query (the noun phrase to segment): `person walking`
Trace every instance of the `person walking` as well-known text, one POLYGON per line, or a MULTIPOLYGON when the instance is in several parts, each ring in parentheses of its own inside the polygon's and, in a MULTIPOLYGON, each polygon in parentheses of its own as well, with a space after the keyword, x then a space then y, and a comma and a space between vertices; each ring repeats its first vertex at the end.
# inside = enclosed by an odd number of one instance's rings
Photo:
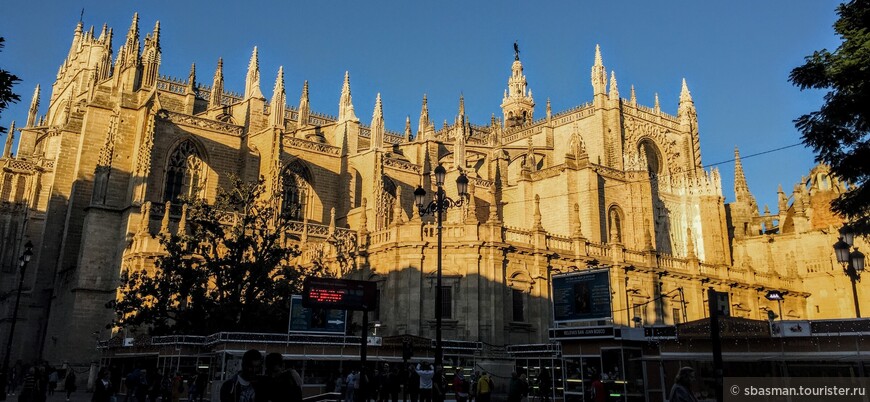
POLYGON ((176 372, 172 379, 171 386, 171 402, 179 402, 181 396, 184 392, 185 388, 184 387, 184 381, 183 377, 180 372, 176 372))
POLYGON ((479 378, 477 385, 476 397, 479 402, 491 402, 491 394, 494 388, 494 384, 491 378, 487 372, 484 372, 479 378))
POLYGON ((54 395, 56 389, 59 381, 58 373, 56 369, 50 368, 48 376, 48 395, 50 396, 54 395))
POLYGON ((351 369, 346 379, 346 383, 345 402, 354 402, 355 392, 358 388, 358 378, 357 371, 351 369))
POLYGON ((38 383, 37 385, 36 371, 37 370, 33 367, 28 368, 24 377, 21 383, 21 389, 18 398, 18 402, 34 402, 37 391, 38 383))
POLYGON ((456 402, 467 402, 468 400, 469 384, 464 375, 462 368, 458 367, 455 375, 452 382, 452 385, 455 396, 456 402))
POLYGON ((76 391, 77 387, 76 382, 76 375, 72 367, 67 367, 67 373, 64 380, 64 390, 66 393, 66 401, 70 401, 72 393, 76 391))
POLYGON ((539 374, 537 379, 538 387, 539 394, 541 399, 540 402, 551 402, 552 384, 552 378, 548 369, 546 368, 542 368, 539 374))
POLYGON ((283 357, 280 353, 269 353, 265 359, 265 374, 262 388, 266 394, 264 396, 266 401, 275 402, 302 402, 302 379, 294 369, 285 369, 283 357))
POLYGON ((694 369, 690 367, 682 367, 679 371, 674 384, 670 391, 669 402, 698 402, 692 391, 692 382, 695 380, 694 369))
POLYGON ((416 366, 416 372, 419 377, 419 393, 421 402, 433 402, 432 398, 433 394, 433 384, 434 370, 428 362, 422 362, 416 366))
POLYGON ((97 380, 94 385, 94 392, 91 399, 91 402, 110 402, 112 395, 112 387, 110 379, 110 371, 105 368, 103 368, 99 371, 97 380))
POLYGON ((240 372, 224 382, 221 387, 220 392, 220 402, 257 402, 264 401, 263 395, 258 395, 258 392, 262 394, 261 388, 257 378, 262 369, 263 363, 263 358, 259 351, 252 349, 246 352, 242 357, 241 368, 240 372))

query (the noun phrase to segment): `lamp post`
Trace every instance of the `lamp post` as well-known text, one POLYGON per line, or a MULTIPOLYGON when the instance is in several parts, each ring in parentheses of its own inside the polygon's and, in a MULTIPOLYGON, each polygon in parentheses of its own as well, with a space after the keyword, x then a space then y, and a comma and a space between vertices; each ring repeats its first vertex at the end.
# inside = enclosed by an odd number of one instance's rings
MULTIPOLYGON (((33 255, 33 245, 31 241, 28 241, 24 247, 25 249, 23 255, 19 257, 19 280, 16 298, 6 348, 3 364, 3 380, 7 380, 12 345, 17 319, 24 279, 27 266, 33 255)), ((6 381, 3 381, 2 387, 5 395, 6 381)))
POLYGON ((442 365, 443 355, 442 338, 442 229, 443 213, 450 208, 462 206, 467 196, 468 177, 461 172, 456 182, 459 199, 455 200, 446 197, 443 187, 446 174, 446 169, 440 164, 434 170, 436 181, 437 191, 435 195, 435 200, 431 201, 428 205, 424 205, 426 192, 420 185, 414 192, 415 200, 420 216, 435 214, 437 225, 437 263, 435 303, 436 336, 435 366, 442 365))
POLYGON ((782 324, 783 319, 782 314, 782 302, 784 299, 784 293, 778 290, 770 290, 766 293, 765 298, 771 301, 776 301, 778 304, 779 318, 780 336, 783 336, 784 328, 782 324))
POLYGON ((833 246, 837 260, 844 268, 844 273, 850 278, 852 287, 856 318, 861 318, 856 282, 860 280, 860 275, 864 268, 864 264, 865 256, 856 247, 852 250, 854 239, 854 234, 848 227, 844 226, 840 231, 840 238, 833 246))

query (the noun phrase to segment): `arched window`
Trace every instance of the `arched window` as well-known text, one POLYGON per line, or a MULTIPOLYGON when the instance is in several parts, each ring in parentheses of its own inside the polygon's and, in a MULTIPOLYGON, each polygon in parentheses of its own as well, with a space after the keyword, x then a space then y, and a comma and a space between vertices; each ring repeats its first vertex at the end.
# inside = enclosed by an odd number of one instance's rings
POLYGON ((185 140, 176 147, 170 155, 167 167, 163 200, 166 201, 176 202, 182 197, 191 198, 195 198, 199 196, 202 186, 204 177, 203 162, 200 154, 194 143, 190 140, 185 140))
POLYGON ((288 219, 300 221, 304 220, 305 214, 305 208, 308 199, 309 185, 309 177, 307 168, 302 163, 297 160, 289 164, 284 171, 282 179, 283 181, 282 204, 281 211, 288 219))
POLYGON ((648 171, 651 176, 662 174, 662 169, 660 156, 658 149, 651 139, 648 138, 641 141, 638 145, 638 152, 645 157, 648 171))

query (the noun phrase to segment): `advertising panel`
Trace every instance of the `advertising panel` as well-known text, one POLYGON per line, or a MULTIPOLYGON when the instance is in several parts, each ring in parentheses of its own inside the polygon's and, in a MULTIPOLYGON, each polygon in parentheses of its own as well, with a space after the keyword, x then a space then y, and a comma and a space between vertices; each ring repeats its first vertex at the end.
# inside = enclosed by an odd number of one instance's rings
POLYGON ((290 316, 288 332, 325 333, 330 333, 345 334, 346 310, 341 310, 318 308, 307 308, 302 305, 302 295, 292 295, 290 316))
POLYGON ((552 278, 553 295, 554 319, 556 323, 597 320, 612 318, 611 295, 609 276, 609 269, 602 269, 556 276, 552 278))

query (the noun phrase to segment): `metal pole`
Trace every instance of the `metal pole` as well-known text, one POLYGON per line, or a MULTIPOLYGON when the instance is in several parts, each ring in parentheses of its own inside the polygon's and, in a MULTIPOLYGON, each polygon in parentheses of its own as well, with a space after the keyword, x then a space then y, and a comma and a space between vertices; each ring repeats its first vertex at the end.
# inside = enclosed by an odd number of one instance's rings
POLYGON ((442 186, 438 186, 436 200, 437 198, 437 260, 436 287, 435 304, 436 328, 436 339, 435 362, 436 367, 442 365, 443 354, 442 345, 442 251, 442 218, 444 203, 444 194, 442 186))
POLYGON ((857 296, 856 279, 857 273, 850 261, 847 273, 848 273, 851 280, 853 295, 854 302, 855 312, 857 318, 861 318, 858 295, 857 296))
POLYGON ((723 402, 723 373, 724 375, 723 365, 720 334, 718 303, 717 293, 711 286, 708 290, 708 298, 711 339, 715 380, 716 402, 723 402))
POLYGON ((361 363, 360 372, 364 374, 366 373, 367 347, 367 342, 368 334, 367 336, 368 318, 368 311, 362 310, 362 325, 360 351, 360 361, 361 363))
POLYGON ((679 290, 681 301, 682 312, 683 318, 683 323, 684 323, 688 322, 687 317, 686 300, 685 302, 684 292, 682 287, 679 288, 679 290))
MULTIPOLYGON (((8 372, 12 345, 17 319, 24 278, 27 262, 24 262, 20 269, 20 277, 17 292, 9 334, 6 347, 6 352, 3 365, 3 371, 8 377, 8 372)), ((5 391, 5 384, 2 385, 5 391)))

